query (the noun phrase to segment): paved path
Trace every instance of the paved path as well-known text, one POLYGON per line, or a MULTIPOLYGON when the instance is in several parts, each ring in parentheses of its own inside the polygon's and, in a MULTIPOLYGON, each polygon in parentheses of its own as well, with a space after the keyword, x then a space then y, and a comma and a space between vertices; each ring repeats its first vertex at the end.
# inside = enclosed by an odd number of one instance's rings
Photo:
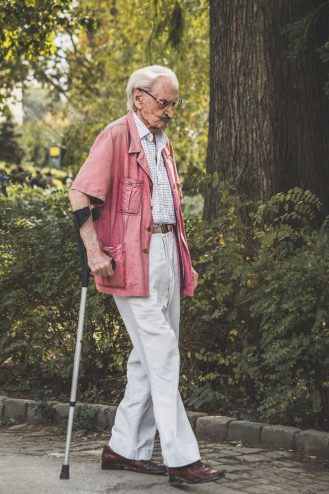
MULTIPOLYGON (((329 462, 320 462, 315 459, 298 459, 294 454, 282 451, 270 451, 231 444, 215 444, 199 441, 202 458, 215 467, 225 468, 227 472, 226 478, 216 482, 195 486, 185 485, 178 488, 169 486, 166 476, 156 476, 120 471, 103 471, 100 467, 100 457, 103 444, 106 442, 108 435, 103 433, 92 433, 76 432, 74 436, 71 460, 71 480, 58 480, 63 460, 63 452, 65 445, 65 432, 51 428, 22 424, 17 426, 0 428, 0 494, 69 494, 73 493, 90 494, 95 493, 110 494, 139 493, 172 494, 176 492, 219 494, 267 494, 271 493, 298 494, 314 494, 329 493, 329 462)), ((161 462, 160 448, 157 442, 153 458, 161 462)))

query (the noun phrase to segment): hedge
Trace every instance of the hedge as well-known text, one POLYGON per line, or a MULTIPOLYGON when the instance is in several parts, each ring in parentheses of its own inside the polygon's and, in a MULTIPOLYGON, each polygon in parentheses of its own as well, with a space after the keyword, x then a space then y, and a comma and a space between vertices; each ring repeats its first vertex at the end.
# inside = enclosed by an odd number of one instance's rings
MULTIPOLYGON (((181 392, 187 407, 208 412, 301 426, 329 429, 329 327, 328 318, 329 296, 329 218, 320 227, 314 226, 322 204, 311 192, 297 189, 275 195, 266 203, 242 204, 230 188, 222 183, 220 217, 210 225, 197 217, 187 220, 186 224, 193 264, 199 273, 199 284, 194 298, 184 298, 182 302, 181 327, 181 392)), ((1 316, 0 351, 0 389, 27 396, 67 399, 69 394, 80 294, 80 277, 79 257, 66 190, 53 192, 34 190, 21 186, 12 186, 8 197, 1 197, 0 244, 0 294, 1 316)), ((96 402, 116 403, 122 395, 125 383, 125 365, 131 346, 112 298, 96 292, 92 282, 89 290, 79 387, 79 398, 96 402)))

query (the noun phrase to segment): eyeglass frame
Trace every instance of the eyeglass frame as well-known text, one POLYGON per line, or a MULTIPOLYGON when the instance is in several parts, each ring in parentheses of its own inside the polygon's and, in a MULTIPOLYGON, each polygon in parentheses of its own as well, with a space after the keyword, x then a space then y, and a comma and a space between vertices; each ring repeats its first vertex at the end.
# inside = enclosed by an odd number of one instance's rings
POLYGON ((147 94, 157 101, 159 105, 163 110, 169 107, 170 106, 174 109, 181 104, 183 100, 182 99, 172 100, 161 99, 157 98, 150 93, 144 89, 140 88, 136 88, 137 90, 145 92, 147 94))

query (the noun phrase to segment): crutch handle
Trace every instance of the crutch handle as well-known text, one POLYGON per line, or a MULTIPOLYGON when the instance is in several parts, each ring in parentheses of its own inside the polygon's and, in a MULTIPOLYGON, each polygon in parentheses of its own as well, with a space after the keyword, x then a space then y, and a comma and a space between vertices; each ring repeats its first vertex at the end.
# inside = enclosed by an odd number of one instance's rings
POLYGON ((95 207, 91 210, 90 210, 89 206, 87 206, 74 212, 74 221, 76 229, 80 255, 81 262, 82 266, 81 279, 81 287, 88 287, 89 281, 90 269, 88 265, 88 259, 86 249, 82 240, 80 233, 80 228, 91 215, 94 223, 99 217, 100 213, 99 208, 95 207))
POLYGON ((77 230, 78 240, 79 249, 81 262, 82 269, 81 272, 81 286, 84 287, 88 287, 89 281, 90 269, 88 265, 88 261, 86 249, 82 240, 79 230, 77 230))
MULTIPOLYGON (((82 240, 81 237, 79 229, 77 227, 77 232, 79 249, 81 261, 82 268, 81 275, 81 286, 84 287, 88 287, 89 281, 90 269, 88 263, 88 259, 86 249, 82 240)), ((111 262, 110 260, 113 271, 115 270, 116 266, 115 260, 112 257, 111 262)), ((96 220, 93 217, 94 221, 96 220)))

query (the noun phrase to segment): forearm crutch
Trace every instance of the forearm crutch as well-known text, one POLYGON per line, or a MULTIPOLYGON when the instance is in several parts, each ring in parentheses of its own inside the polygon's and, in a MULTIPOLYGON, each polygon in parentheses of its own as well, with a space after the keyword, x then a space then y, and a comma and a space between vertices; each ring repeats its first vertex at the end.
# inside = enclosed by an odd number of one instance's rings
MULTIPOLYGON (((64 463, 61 470, 60 479, 69 479, 69 457, 72 434, 74 415, 76 400, 76 396, 78 381, 80 358, 84 324, 84 319, 88 286, 89 282, 90 269, 88 265, 87 253, 80 235, 80 228, 90 216, 92 214, 93 221, 97 220, 99 216, 99 208, 94 208, 91 213, 89 206, 74 212, 75 223, 78 235, 78 240, 81 260, 82 264, 81 285, 81 293, 77 334, 75 351, 73 372, 70 397, 68 422, 65 452, 64 463)), ((112 258, 111 262, 113 270, 115 268, 115 262, 112 258)))

